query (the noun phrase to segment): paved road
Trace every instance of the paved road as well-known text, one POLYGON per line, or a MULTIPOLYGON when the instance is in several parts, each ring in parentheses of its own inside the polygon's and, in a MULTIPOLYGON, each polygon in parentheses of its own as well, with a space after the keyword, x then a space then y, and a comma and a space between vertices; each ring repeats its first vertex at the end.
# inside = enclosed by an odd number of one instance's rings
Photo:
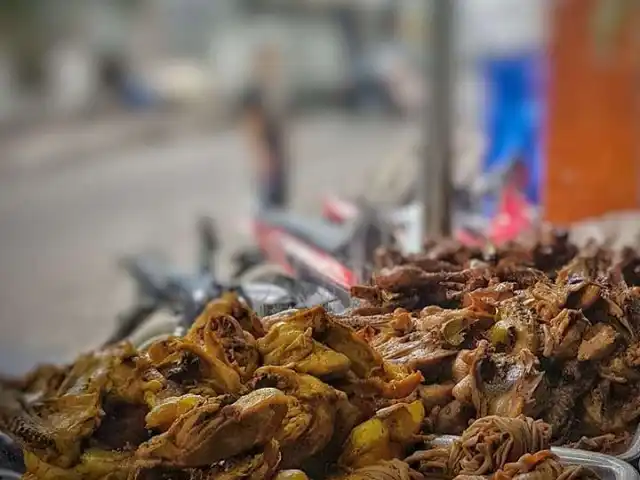
MULTIPOLYGON (((0 315, 2 322, 0 345, 0 371, 19 373, 40 361, 64 361, 72 359, 78 352, 95 345, 110 332, 116 312, 127 305, 130 297, 130 285, 116 267, 117 256, 154 247, 165 251, 180 264, 189 266, 194 254, 194 221, 201 212, 212 215, 224 229, 222 240, 227 255, 243 242, 242 221, 251 210, 250 176, 244 143, 238 132, 231 131, 208 136, 175 139, 168 143, 144 146, 111 155, 93 155, 80 162, 33 166, 2 173, 0 180, 0 315)), ((359 191, 364 187, 366 172, 394 150, 407 131, 402 125, 376 122, 355 123, 349 120, 323 117, 301 121, 293 133, 293 148, 296 158, 293 196, 296 207, 310 210, 322 193, 331 190, 340 192, 359 191)))

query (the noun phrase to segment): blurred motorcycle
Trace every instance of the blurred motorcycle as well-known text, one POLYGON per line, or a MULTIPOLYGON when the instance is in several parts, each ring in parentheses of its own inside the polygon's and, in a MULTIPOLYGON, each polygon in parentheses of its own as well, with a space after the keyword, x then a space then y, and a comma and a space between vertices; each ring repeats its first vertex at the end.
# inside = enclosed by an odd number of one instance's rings
MULTIPOLYGON (((513 240, 534 227, 536 219, 535 209, 522 193, 522 178, 521 165, 517 162, 513 162, 504 169, 487 176, 480 177, 466 188, 455 188, 453 195, 453 234, 461 242, 471 245, 480 245, 488 242, 500 244, 513 240), (497 199, 496 213, 488 219, 482 210, 483 201, 489 194, 497 199)), ((391 225, 395 236, 401 249, 406 252, 419 252, 422 246, 421 232, 422 206, 417 201, 415 185, 410 185, 399 198, 399 204, 389 209, 384 214, 391 225)), ((335 196, 327 196, 323 202, 323 216, 332 222, 340 224, 358 216, 359 212, 357 203, 335 196)))
POLYGON ((373 271, 373 261, 375 250, 379 247, 393 242, 389 226, 382 220, 377 211, 363 202, 359 206, 359 212, 356 217, 337 224, 321 217, 311 217, 284 210, 269 210, 260 212, 252 221, 252 228, 257 246, 240 252, 234 257, 236 268, 233 278, 243 281, 273 282, 280 285, 286 285, 292 282, 301 281, 315 285, 337 298, 345 309, 351 306, 349 291, 352 286, 368 279, 373 271))
POLYGON ((216 230, 212 219, 204 218, 198 223, 199 255, 196 270, 188 272, 179 271, 156 256, 140 255, 124 258, 121 263, 136 285, 137 295, 133 306, 120 316, 116 330, 104 344, 112 344, 126 339, 136 346, 143 347, 156 339, 172 335, 183 335, 207 304, 225 292, 236 292, 241 300, 260 315, 268 315, 294 308, 304 308, 319 304, 332 305, 336 298, 320 286, 306 282, 293 281, 286 284, 264 281, 243 281, 225 284, 216 276, 215 257, 218 246, 216 230))

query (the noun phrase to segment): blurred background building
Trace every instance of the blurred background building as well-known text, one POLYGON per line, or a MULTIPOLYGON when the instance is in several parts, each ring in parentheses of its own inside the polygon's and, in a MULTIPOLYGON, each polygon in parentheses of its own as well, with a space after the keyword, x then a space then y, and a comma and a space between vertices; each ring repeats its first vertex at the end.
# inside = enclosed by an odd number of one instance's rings
MULTIPOLYGON (((107 111, 115 107, 148 108, 164 105, 197 105, 209 113, 233 110, 249 76, 250 55, 256 44, 268 40, 278 44, 292 67, 288 69, 288 84, 297 105, 342 106, 367 103, 366 99, 350 96, 349 88, 357 84, 370 85, 400 57, 419 72, 424 68, 428 2, 416 0, 393 1, 285 0, 181 0, 6 0, 2 9, 2 50, 0 54, 0 83, 3 92, 0 110, 0 119, 25 122, 48 116, 69 116, 107 111)), ((477 76, 473 66, 479 55, 500 49, 516 49, 540 41, 542 2, 522 1, 485 0, 481 2, 460 2, 460 39, 462 73, 459 82, 460 97, 466 108, 474 108, 479 98, 477 76), (491 27, 497 23, 503 25, 499 30, 491 27)), ((476 112, 463 110, 461 118, 473 118, 476 112)))

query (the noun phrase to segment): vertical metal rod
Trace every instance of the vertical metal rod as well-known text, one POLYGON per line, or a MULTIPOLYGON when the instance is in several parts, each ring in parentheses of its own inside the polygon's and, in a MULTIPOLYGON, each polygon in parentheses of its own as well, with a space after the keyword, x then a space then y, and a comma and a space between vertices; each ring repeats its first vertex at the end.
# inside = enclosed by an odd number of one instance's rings
POLYGON ((452 145, 453 135, 453 39, 454 0, 431 0, 432 9, 428 24, 428 42, 425 80, 427 84, 426 91, 430 92, 427 108, 424 118, 424 130, 425 138, 419 187, 423 204, 423 235, 443 236, 451 234, 450 204, 453 191, 451 180, 453 149, 452 145))

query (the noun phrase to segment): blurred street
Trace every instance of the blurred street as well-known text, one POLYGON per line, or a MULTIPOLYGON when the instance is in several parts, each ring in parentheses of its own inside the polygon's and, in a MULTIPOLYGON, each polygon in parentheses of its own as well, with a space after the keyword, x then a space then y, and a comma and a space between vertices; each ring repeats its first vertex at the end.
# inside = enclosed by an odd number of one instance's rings
MULTIPOLYGON (((145 140, 117 149, 98 150, 70 160, 57 155, 47 161, 46 139, 40 149, 43 154, 2 159, 0 182, 0 267, 3 277, 0 287, 0 317, 4 319, 0 344, 0 371, 21 373, 38 361, 69 361, 79 352, 96 346, 111 330, 117 313, 128 306, 131 293, 128 281, 116 264, 119 255, 152 249, 165 252, 181 266, 191 267, 195 256, 195 224, 198 214, 212 215, 220 227, 223 247, 220 258, 226 258, 247 240, 246 225, 251 206, 252 173, 245 139, 238 130, 207 133, 198 132, 145 140)), ((406 137, 408 126, 382 120, 359 120, 330 116, 317 116, 298 121, 292 135, 294 208, 319 211, 318 201, 327 191, 359 193, 364 187, 367 169, 375 168, 398 149, 406 137)), ((228 263, 221 268, 228 273, 228 263)))

